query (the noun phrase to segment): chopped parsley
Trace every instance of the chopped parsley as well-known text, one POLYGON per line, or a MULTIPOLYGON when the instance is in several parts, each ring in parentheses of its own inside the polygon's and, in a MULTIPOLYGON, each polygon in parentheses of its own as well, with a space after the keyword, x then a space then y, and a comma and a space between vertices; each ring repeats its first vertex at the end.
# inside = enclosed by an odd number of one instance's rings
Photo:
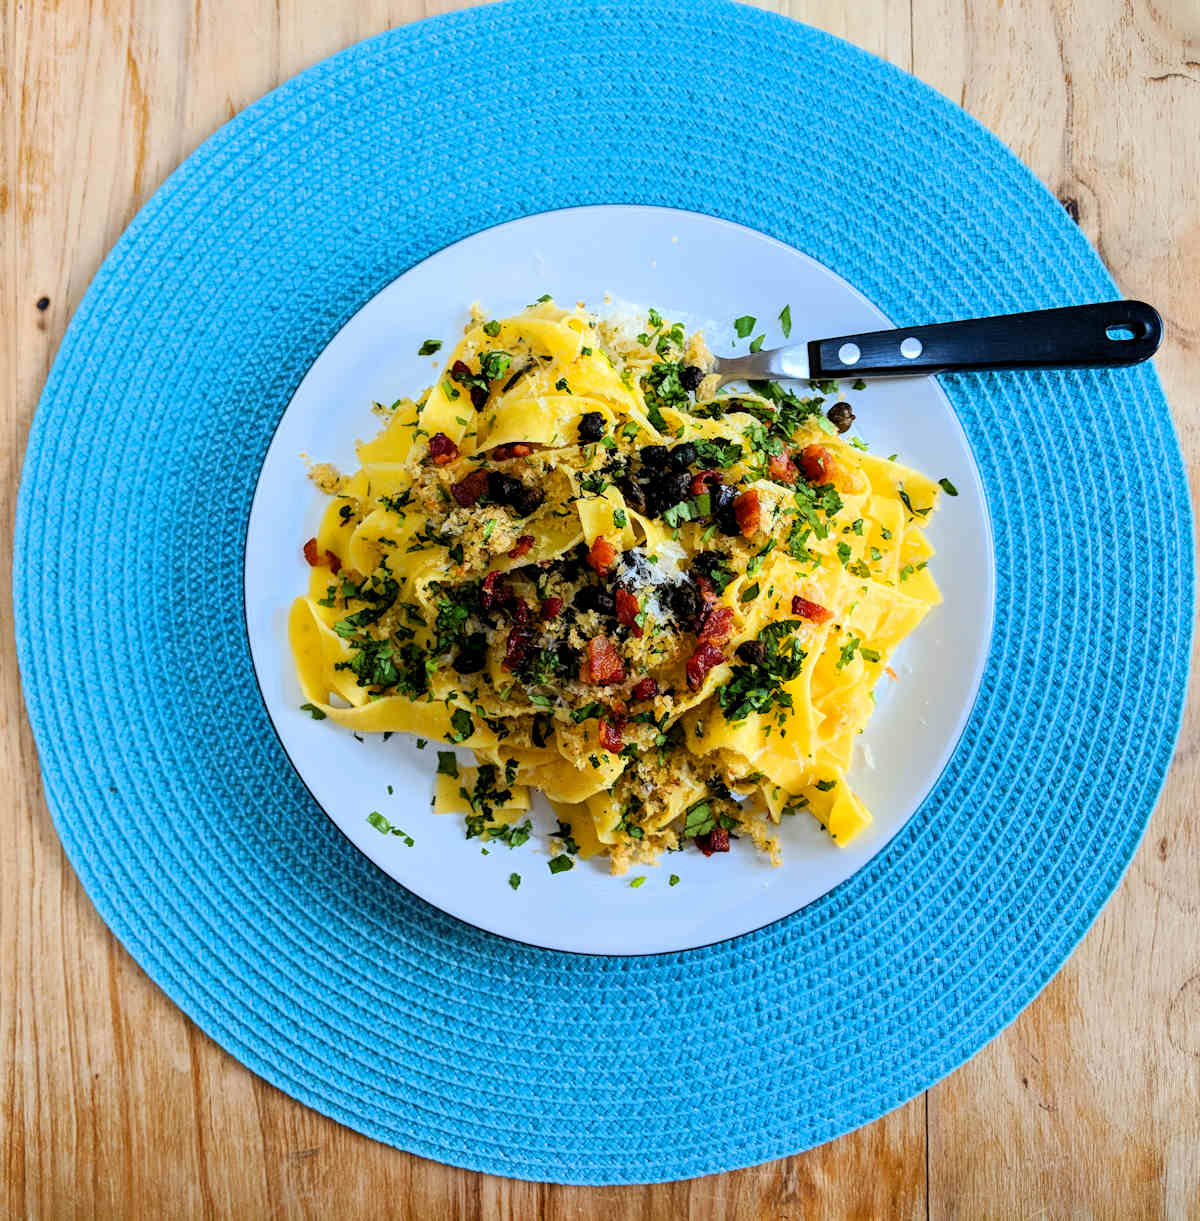
POLYGON ((715 829, 716 821, 711 802, 706 799, 690 807, 685 813, 685 818, 683 834, 686 839, 707 834, 715 829))
POLYGON ((754 316, 742 316, 734 320, 734 330, 739 338, 746 338, 751 334, 756 324, 757 320, 754 316))
POLYGON ((836 668, 840 670, 846 666, 853 658, 860 646, 860 642, 859 638, 852 636, 845 645, 842 646, 836 668))
POLYGON ((928 515, 932 508, 932 505, 919 510, 914 506, 909 496, 902 483, 898 484, 898 494, 900 499, 911 514, 921 517, 928 515))
POLYGON ((326 719, 327 714, 311 703, 300 704, 300 710, 309 712, 312 719, 316 721, 320 721, 326 719))
POLYGON ((457 708, 451 716, 452 733, 448 735, 452 743, 461 743, 471 736, 475 731, 474 721, 467 709, 457 708))
POLYGON ((457 757, 453 751, 439 751, 437 753, 437 774, 444 775, 454 778, 458 778, 459 774, 457 757))
POLYGON ((954 497, 958 495, 957 487, 946 477, 942 477, 937 482, 948 495, 954 497))
POLYGON ((793 703, 791 696, 782 685, 800 675, 806 655, 794 639, 794 633, 802 627, 801 620, 786 620, 767 625, 759 634, 758 640, 765 646, 764 660, 759 664, 734 666, 729 681, 717 691, 718 701, 727 721, 734 723, 743 720, 752 713, 764 713, 776 706, 789 709, 793 703))
POLYGON ((647 879, 646 875, 640 875, 630 881, 629 886, 634 889, 640 888, 645 883, 647 879))
POLYGON ((498 336, 501 329, 501 321, 492 319, 485 323, 482 329, 489 337, 494 338, 498 336))
POLYGON ((402 829, 394 825, 378 811, 373 811, 366 816, 366 821, 382 834, 390 834, 399 838, 409 847, 414 846, 414 839, 402 829))
POLYGON ((789 304, 784 306, 778 317, 782 332, 785 338, 790 338, 792 322, 789 304))
POLYGON ((498 350, 492 350, 482 354, 480 359, 481 367, 481 376, 489 382, 501 378, 511 367, 512 359, 508 353, 498 350))
POLYGON ((642 388, 647 407, 647 416, 652 426, 661 433, 668 430, 667 422, 661 413, 664 407, 686 412, 690 399, 680 380, 682 365, 678 362, 659 361, 653 364, 642 381, 642 388))
POLYGON ((743 453, 742 448, 738 443, 722 438, 699 440, 694 442, 698 462, 707 468, 727 468, 739 460, 743 453))
POLYGON ((673 887, 679 884, 680 880, 679 876, 675 874, 671 874, 668 881, 668 885, 673 887))
POLYGON ((442 340, 426 339, 421 345, 418 351, 419 356, 432 355, 441 349, 442 345, 442 340))
POLYGON ((548 861, 548 867, 552 875, 571 870, 574 866, 574 862, 570 856, 561 854, 548 861))
POLYGON ((825 792, 831 791, 837 784, 836 780, 817 780, 815 786, 818 790, 825 792))
POLYGON ((571 855, 577 855, 580 849, 572 834, 572 827, 558 819, 554 837, 562 842, 564 851, 571 855))
POLYGON ((765 338, 765 334, 760 334, 751 341, 749 348, 750 353, 756 353, 761 351, 765 338))
POLYGON ((514 872, 509 874, 508 882, 509 886, 515 891, 519 888, 522 879, 520 874, 514 872))

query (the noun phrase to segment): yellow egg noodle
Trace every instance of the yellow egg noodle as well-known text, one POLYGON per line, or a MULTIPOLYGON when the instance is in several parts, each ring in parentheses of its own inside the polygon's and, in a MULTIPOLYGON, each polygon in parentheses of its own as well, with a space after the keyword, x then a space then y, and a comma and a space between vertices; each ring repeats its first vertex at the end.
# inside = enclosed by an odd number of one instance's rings
POLYGON ((473 749, 475 769, 440 751, 435 810, 466 815, 467 835, 524 840, 531 788, 544 792, 560 819, 558 846, 584 857, 606 853, 615 873, 693 844, 710 856, 745 835, 778 862, 780 819, 807 810, 843 845, 869 823, 870 815, 845 781, 855 739, 867 724, 889 655, 941 597, 925 564, 932 552, 922 529, 939 498, 939 484, 840 435, 825 413, 822 393, 798 394, 771 382, 712 394, 702 377, 712 361, 703 341, 653 311, 633 322, 562 308, 547 298, 514 317, 490 320, 476 310, 435 384, 418 399, 395 402, 378 437, 359 445, 357 473, 313 472, 330 499, 318 535, 306 544, 312 583, 290 610, 289 637, 303 693, 313 712, 359 732, 401 731, 473 749))

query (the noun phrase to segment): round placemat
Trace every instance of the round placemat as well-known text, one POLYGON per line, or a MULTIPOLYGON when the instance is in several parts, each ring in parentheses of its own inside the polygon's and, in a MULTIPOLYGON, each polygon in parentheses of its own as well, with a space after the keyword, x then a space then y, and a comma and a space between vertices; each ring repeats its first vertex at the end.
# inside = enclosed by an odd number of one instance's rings
POLYGON ((719 215, 771 234, 833 267, 901 324, 1117 297, 1098 258, 1056 201, 992 136, 930 89, 857 49, 787 20, 717 0, 630 5, 602 0, 514 0, 413 25, 359 45, 292 80, 223 127, 149 201, 107 259, 70 326, 35 417, 20 494, 14 595, 20 662, 49 802, 67 853, 99 912, 152 978, 217 1042, 280 1089, 360 1131, 433 1159, 506 1175, 583 1184, 653 1181, 722 1171, 801 1150, 879 1116, 953 1069, 1012 1019, 1059 967, 1121 878, 1160 790, 1182 714, 1193 603, 1191 520, 1179 450, 1153 369, 945 378, 986 482, 999 566, 995 638, 977 707, 951 765, 905 831, 853 879, 786 921, 733 941, 678 955, 606 960, 537 950, 475 931, 417 900, 362 859, 314 804, 279 748, 254 682, 243 625, 241 555, 248 508, 270 433, 310 362, 353 312, 413 262, 472 231, 516 216, 583 203, 657 203, 719 215))

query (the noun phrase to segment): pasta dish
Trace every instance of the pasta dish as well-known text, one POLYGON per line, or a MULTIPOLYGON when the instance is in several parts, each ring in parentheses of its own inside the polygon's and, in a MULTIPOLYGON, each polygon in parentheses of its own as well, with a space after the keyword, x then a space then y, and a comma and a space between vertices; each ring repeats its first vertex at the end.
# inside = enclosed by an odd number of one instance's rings
POLYGON ((355 474, 316 467, 312 474, 329 499, 318 534, 305 545, 311 588, 291 606, 288 636, 308 710, 359 732, 413 734, 473 751, 473 767, 440 751, 434 809, 465 816, 467 835, 518 843, 528 837, 531 790, 543 792, 559 818, 556 861, 603 854, 616 874, 682 848, 720 854, 742 836, 779 861, 779 823, 788 816, 813 816, 840 845, 858 835, 871 817, 846 780, 856 739, 872 715, 875 689, 895 648, 941 598, 926 565, 932 551, 923 530, 939 499, 940 484, 848 437, 850 407, 827 400, 835 386, 716 388, 704 339, 651 310, 634 319, 563 308, 546 297, 515 316, 491 320, 477 310, 429 390, 384 408, 380 434, 358 446, 355 474))

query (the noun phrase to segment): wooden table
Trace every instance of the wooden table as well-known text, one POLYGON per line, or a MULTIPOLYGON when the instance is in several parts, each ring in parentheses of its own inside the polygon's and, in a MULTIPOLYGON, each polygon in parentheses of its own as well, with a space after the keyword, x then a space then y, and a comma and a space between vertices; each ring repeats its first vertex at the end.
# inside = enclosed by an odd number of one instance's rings
MULTIPOLYGON (((0 649, 4 728, 0 773, 10 812, 0 825, 0 1123, 5 1217, 230 1217, 583 1218, 1200 1217, 1200 716, 1194 699, 1164 796, 1124 883, 1068 965, 1014 1024, 967 1065, 918 1099, 867 1128, 803 1155, 733 1174, 658 1187, 593 1189, 538 1186, 462 1172, 395 1151, 342 1128, 264 1084, 196 1030, 147 979, 102 924, 65 861, 44 803, 8 632, 0 649)), ((0 489, 3 536, 10 539, 20 464, 31 416, 64 328, 103 256, 162 179, 218 126, 279 82, 354 41, 455 4, 384 0, 338 5, 325 0, 132 0, 123 4, 6 0, 0 13, 3 174, 0 183, 4 476, 0 489)), ((1077 219, 1128 295, 1153 300, 1166 316, 1168 339, 1158 361, 1187 457, 1195 497, 1200 440, 1200 0, 794 0, 771 6, 834 32, 909 69, 968 109, 1017 151, 1077 219)))

